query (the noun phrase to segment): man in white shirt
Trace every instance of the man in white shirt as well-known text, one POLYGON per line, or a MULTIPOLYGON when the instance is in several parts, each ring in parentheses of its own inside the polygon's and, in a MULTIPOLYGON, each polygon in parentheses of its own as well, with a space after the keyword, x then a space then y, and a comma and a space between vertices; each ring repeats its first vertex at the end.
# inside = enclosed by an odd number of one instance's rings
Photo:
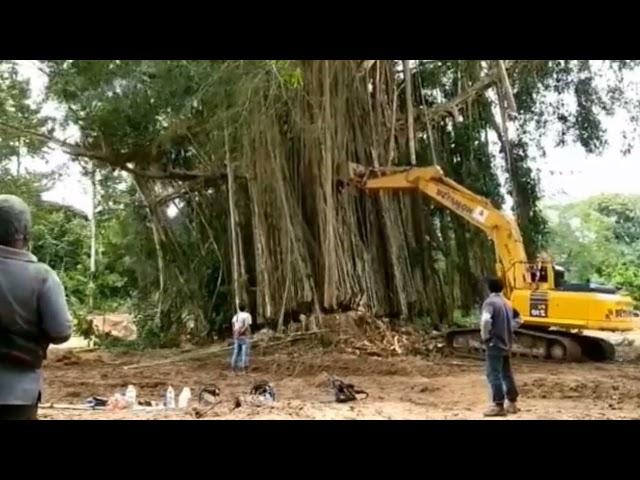
POLYGON ((233 372, 239 370, 246 374, 248 368, 250 343, 249 338, 252 319, 251 315, 247 312, 245 307, 242 303, 239 307, 239 312, 232 318, 232 328, 234 343, 234 347, 231 362, 231 367, 233 372))

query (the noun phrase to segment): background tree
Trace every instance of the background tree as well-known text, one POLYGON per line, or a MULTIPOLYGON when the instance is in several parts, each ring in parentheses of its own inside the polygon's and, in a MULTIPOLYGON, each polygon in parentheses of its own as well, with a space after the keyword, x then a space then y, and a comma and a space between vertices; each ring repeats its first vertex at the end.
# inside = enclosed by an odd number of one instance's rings
POLYGON ((623 289, 640 302, 640 237, 637 224, 640 220, 640 196, 614 195, 600 195, 586 200, 550 209, 554 221, 551 225, 549 248, 553 256, 567 268, 568 279, 577 282, 593 281, 613 285, 623 289))

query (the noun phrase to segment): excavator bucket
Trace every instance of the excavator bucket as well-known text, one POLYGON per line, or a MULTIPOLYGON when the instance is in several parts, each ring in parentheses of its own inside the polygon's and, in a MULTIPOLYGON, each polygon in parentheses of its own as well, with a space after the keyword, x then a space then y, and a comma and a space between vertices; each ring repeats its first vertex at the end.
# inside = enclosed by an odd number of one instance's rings
MULTIPOLYGON (((362 188, 368 185, 368 181, 406 172, 410 168, 406 167, 366 167, 356 163, 350 162, 348 165, 348 177, 345 183, 351 186, 362 188)), ((397 182, 390 182, 394 184, 398 183, 399 188, 406 187, 412 187, 412 185, 408 185, 404 179, 404 175, 399 175, 397 182)), ((375 188, 375 184, 370 186, 375 188)))
POLYGON ((343 191, 345 188, 352 187, 362 188, 364 180, 368 171, 368 168, 352 162, 339 164, 336 173, 336 178, 335 182, 339 193, 343 191))
POLYGON ((361 186, 365 180, 369 169, 366 167, 357 163, 349 162, 348 167, 348 183, 355 186, 361 186))

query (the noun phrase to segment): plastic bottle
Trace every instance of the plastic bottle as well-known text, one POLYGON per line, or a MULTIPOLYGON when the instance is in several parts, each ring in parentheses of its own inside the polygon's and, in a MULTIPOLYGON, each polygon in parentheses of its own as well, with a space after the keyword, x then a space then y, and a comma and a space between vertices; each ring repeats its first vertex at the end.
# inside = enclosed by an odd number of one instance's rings
POLYGON ((181 392, 178 398, 178 408, 187 408, 189 402, 191 398, 191 392, 189 387, 185 387, 181 392))
POLYGON ((129 385, 126 390, 125 395, 126 400, 128 408, 132 408, 136 405, 137 393, 135 388, 133 385, 129 385))
POLYGON ((166 408, 170 408, 171 409, 175 408, 175 393, 172 387, 170 386, 169 386, 166 392, 165 400, 165 404, 166 408))

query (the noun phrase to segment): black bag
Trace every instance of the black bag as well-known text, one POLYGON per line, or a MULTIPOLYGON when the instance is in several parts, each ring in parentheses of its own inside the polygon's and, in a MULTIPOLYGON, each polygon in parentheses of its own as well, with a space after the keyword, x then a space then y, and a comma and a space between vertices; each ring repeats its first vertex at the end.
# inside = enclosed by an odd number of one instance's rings
POLYGON ((46 356, 46 348, 37 342, 25 339, 0 328, 0 363, 10 364, 10 365, 32 369, 40 369, 46 356))

